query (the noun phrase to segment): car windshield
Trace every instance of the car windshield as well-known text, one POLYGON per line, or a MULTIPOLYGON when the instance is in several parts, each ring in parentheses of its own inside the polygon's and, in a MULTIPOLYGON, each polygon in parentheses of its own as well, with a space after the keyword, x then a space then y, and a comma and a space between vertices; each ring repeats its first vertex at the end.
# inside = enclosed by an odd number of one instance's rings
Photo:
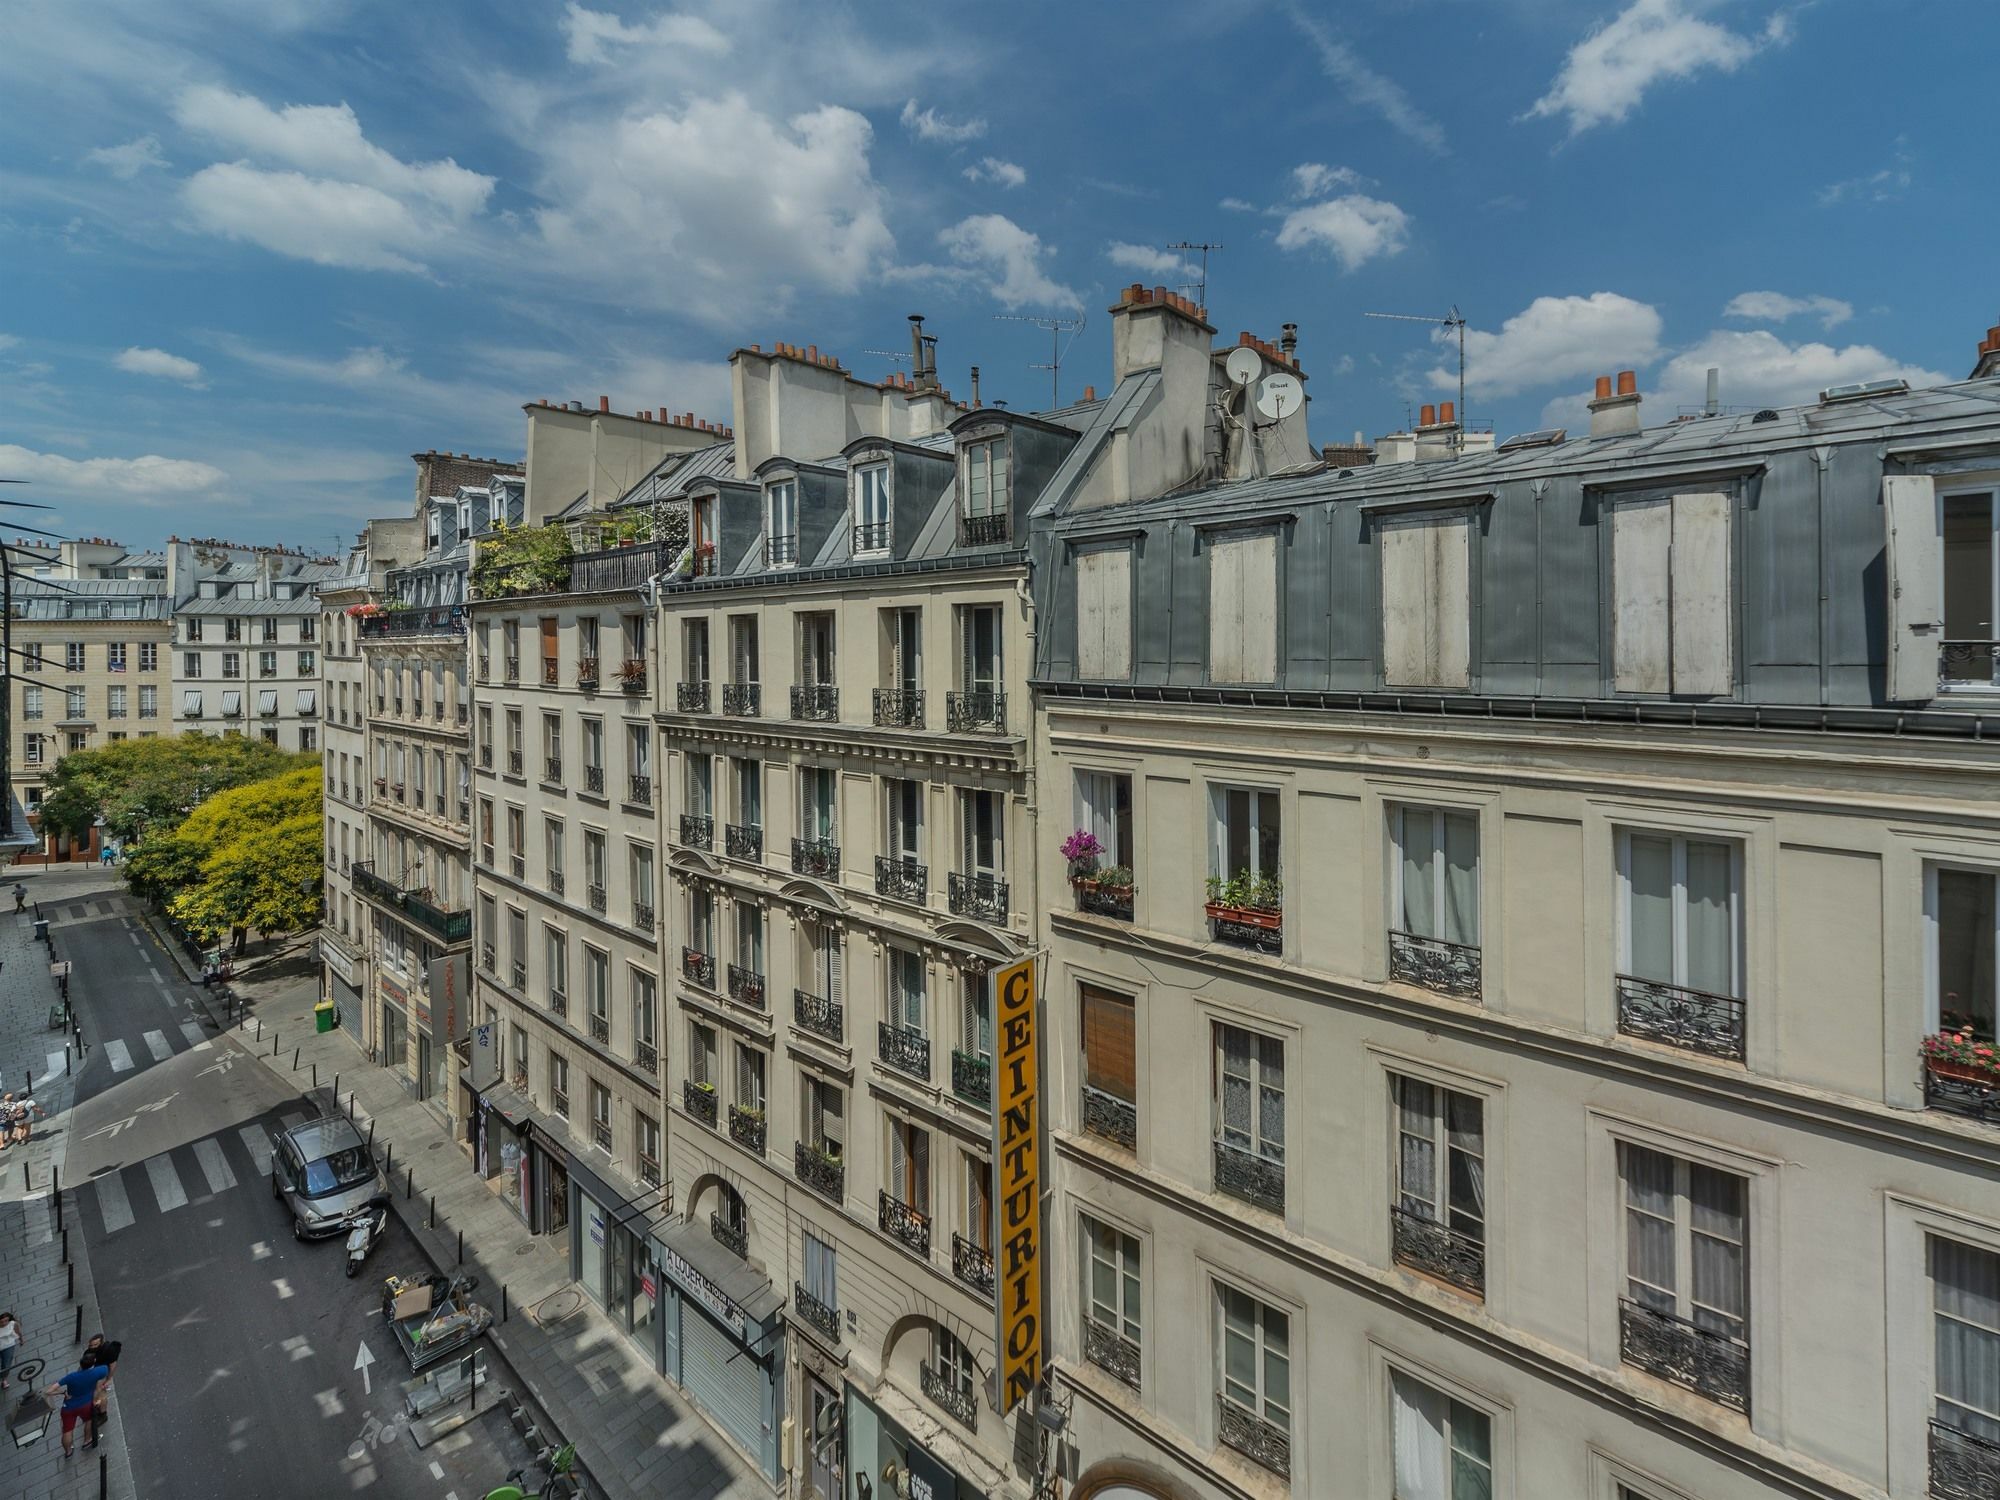
POLYGON ((373 1176, 373 1166, 367 1149, 361 1144, 335 1151, 332 1155, 306 1163, 304 1192, 307 1197, 321 1197, 363 1184, 373 1176))

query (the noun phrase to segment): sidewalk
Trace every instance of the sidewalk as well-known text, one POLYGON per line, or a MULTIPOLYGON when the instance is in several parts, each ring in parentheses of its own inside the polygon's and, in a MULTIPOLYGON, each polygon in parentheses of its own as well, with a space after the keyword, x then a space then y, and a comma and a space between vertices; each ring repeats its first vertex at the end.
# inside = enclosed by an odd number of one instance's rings
MULTIPOLYGON (((66 1174, 73 1078, 66 1072, 65 1034, 47 1029, 48 1011, 58 1000, 46 950, 32 939, 32 907, 27 915, 0 914, 0 1085, 19 1096, 32 1078, 34 1100, 49 1116, 35 1119, 31 1142, 0 1152, 0 1309, 14 1312, 24 1327, 20 1361, 44 1360, 47 1367, 35 1384, 43 1386, 75 1367, 84 1339, 101 1330, 95 1288, 85 1251, 83 1227, 66 1174), (50 1191, 55 1173, 63 1173, 60 1209, 50 1191)), ((136 1490, 126 1450, 118 1392, 114 1386, 100 1448, 85 1450, 79 1429, 74 1459, 61 1458, 60 1418, 52 1418, 47 1434, 32 1446, 17 1450, 10 1439, 0 1437, 0 1493, 29 1500, 67 1500, 100 1494, 100 1458, 110 1497, 134 1500, 136 1490)), ((17 1378, 0 1397, 10 1420, 25 1388, 17 1378)), ((89 1036, 88 996, 74 996, 89 1036)), ((53 923, 57 958, 63 957, 61 922, 53 923)))
MULTIPOLYGON (((396 1212, 440 1267, 453 1268, 462 1231, 465 1268, 480 1277, 480 1296, 497 1318, 489 1338, 564 1439, 575 1442, 589 1477, 608 1500, 772 1495, 772 1488, 724 1442, 569 1278, 566 1247, 530 1234, 520 1219, 490 1191, 426 1105, 410 1096, 390 1071, 367 1062, 352 1040, 338 1031, 316 1035, 312 1015, 318 987, 297 981, 260 982, 254 970, 231 983, 246 1022, 236 1035, 292 1087, 309 1088, 315 1064, 324 1100, 337 1074, 342 1101, 353 1095, 351 1114, 390 1163, 396 1212), (505 1287, 510 1317, 500 1324, 501 1288, 505 1287), (405 1196, 406 1173, 414 1169, 414 1196, 405 1196), (437 1225, 426 1225, 434 1201, 437 1225)), ((155 923, 154 930, 186 973, 199 977, 190 960, 155 923)))

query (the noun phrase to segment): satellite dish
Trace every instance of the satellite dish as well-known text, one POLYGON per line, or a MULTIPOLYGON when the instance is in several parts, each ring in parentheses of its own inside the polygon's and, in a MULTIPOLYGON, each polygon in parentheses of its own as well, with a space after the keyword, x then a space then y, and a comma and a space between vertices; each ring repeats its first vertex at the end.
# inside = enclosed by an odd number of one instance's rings
POLYGON ((1263 360, 1256 350, 1240 345, 1230 351, 1225 362, 1225 371, 1230 381, 1237 386, 1246 387, 1256 380, 1263 370, 1263 360))
POLYGON ((1267 376, 1258 388, 1256 400, 1257 410, 1267 418, 1275 420, 1285 415, 1295 413, 1302 408, 1304 400, 1302 384, 1296 376, 1280 372, 1267 376))

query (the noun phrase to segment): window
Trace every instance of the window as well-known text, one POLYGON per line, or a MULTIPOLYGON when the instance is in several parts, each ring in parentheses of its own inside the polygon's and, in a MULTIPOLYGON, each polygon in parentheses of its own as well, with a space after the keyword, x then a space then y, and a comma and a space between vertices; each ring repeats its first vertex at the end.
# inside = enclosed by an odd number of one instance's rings
POLYGON ((482 893, 478 898, 479 929, 482 948, 480 965, 489 973, 497 972, 499 957, 499 930, 498 907, 495 897, 482 893))
POLYGON ((546 983, 550 992, 552 1007, 561 1012, 566 1005, 568 987, 567 980, 567 937, 561 929, 551 925, 544 925, 544 955, 546 983))
POLYGON ((930 1210, 930 1132, 912 1122, 893 1116, 889 1118, 889 1158, 886 1185, 889 1196, 919 1214, 928 1217, 930 1210))
POLYGON ((889 497, 889 469, 885 463, 857 468, 854 472, 854 536, 853 551, 856 556, 887 552, 891 543, 891 517, 889 497))
MULTIPOLYGON (((525 813, 521 807, 509 805, 506 813, 507 845, 511 857, 516 878, 521 878, 525 871, 525 813)), ((419 800, 421 800, 421 782, 423 758, 420 754, 413 757, 413 765, 419 780, 419 800)))
POLYGON ((316 653, 308 650, 303 650, 296 653, 296 675, 303 676, 313 676, 316 672, 316 653))
POLYGON ((589 1085, 591 1108, 591 1127, 593 1144, 608 1153, 612 1148, 612 1104, 609 1090, 593 1080, 589 1085))
POLYGON ((562 773, 562 720, 559 713, 543 713, 545 777, 551 781, 560 780, 562 773))
POLYGON ((222 677, 227 678, 240 678, 242 674, 242 654, 237 652, 223 652, 222 657, 222 677))
POLYGON ((741 1109, 761 1114, 766 1109, 766 1059, 763 1052, 740 1042, 737 1047, 738 1058, 736 1103, 741 1109))
MULTIPOLYGON (((714 895, 705 888, 696 887, 689 890, 689 914, 688 945, 698 954, 711 955, 715 954, 714 939, 714 895)), ((702 982, 713 985, 712 973, 702 982)))
POLYGON ((139 670, 143 672, 158 670, 158 643, 146 642, 140 644, 139 670))
POLYGON ((317 740, 316 729, 310 725, 300 726, 300 751, 305 752, 311 752, 317 749, 317 740))
POLYGON ((1466 516, 1445 519, 1425 518, 1383 522, 1379 531, 1381 581, 1383 674, 1386 685, 1460 690, 1470 685, 1470 521, 1466 516))
POLYGON ((24 738, 24 764, 37 765, 44 763, 44 736, 39 733, 29 733, 24 738))
POLYGON ((962 513, 968 519, 1005 516, 1008 512, 1009 487, 1006 438, 996 438, 969 443, 964 446, 966 480, 962 513))
POLYGON ((844 1144, 844 1093, 838 1085, 815 1074, 807 1073, 803 1075, 805 1089, 804 1116, 807 1144, 827 1156, 837 1159, 842 1155, 844 1144))
POLYGON ((106 649, 107 657, 107 670, 114 672, 124 672, 127 667, 127 643, 120 641, 107 643, 106 649))
POLYGON ((1931 974, 1927 1004, 1928 1031, 1968 1032, 1979 1041, 1994 1041, 1996 1027, 1996 925, 2000 923, 2000 903, 1996 903, 1996 877, 1994 872, 1930 865, 1925 870, 1925 910, 1931 974))
POLYGON ((559 655, 559 621, 557 617, 538 617, 539 646, 543 670, 543 683, 554 686, 558 679, 559 655))
POLYGON ((1132 549, 1122 545, 1079 549, 1076 555, 1076 671, 1084 679, 1123 680, 1132 676, 1132 549))
POLYGON ((525 983, 527 952, 527 927, 525 914, 521 909, 510 906, 507 912, 507 945, 510 973, 518 983, 525 983))
POLYGON ((824 612, 811 612, 798 615, 799 645, 799 682, 804 686, 830 688, 836 685, 835 664, 835 630, 833 614, 824 612))
POLYGON ((1279 795, 1274 791, 1217 785, 1211 788, 1211 842, 1210 857, 1211 901, 1230 908, 1278 911, 1282 903, 1279 795))
POLYGON ((508 771, 516 775, 523 774, 525 743, 521 710, 509 708, 504 710, 504 728, 508 758, 508 771))
POLYGON ((1621 1353, 1626 1361, 1741 1411, 1748 1408, 1747 1181, 1740 1176, 1631 1143, 1619 1144, 1624 1199, 1625 1293, 1621 1303, 1621 1353))
POLYGON ((709 648, 709 628, 707 620, 692 620, 685 623, 683 634, 683 681, 691 684, 706 684, 710 679, 709 648))
POLYGON ((1733 687, 1730 498, 1726 493, 1695 493, 1624 502, 1612 511, 1613 677, 1618 692, 1695 695, 1728 694, 1733 687))
POLYGON ((184 657, 182 674, 185 678, 198 679, 202 676, 202 658, 199 652, 185 652, 184 657))
POLYGON ((990 1063, 993 1049, 993 1033, 988 976, 963 970, 960 974, 960 1034, 963 1050, 968 1056, 990 1063))
POLYGON ((651 1071, 657 1069, 658 1015, 656 981, 652 975, 634 967, 628 967, 633 1019, 632 1024, 635 1056, 641 1065, 651 1071))
POLYGON ((316 639, 315 619, 309 615, 301 618, 299 622, 299 629, 298 640, 302 642, 310 642, 316 639))
POLYGON ((633 904, 633 924, 651 933, 655 923, 654 857, 651 847, 635 843, 628 846, 629 873, 633 904))
POLYGON ((770 567, 789 567, 798 563, 798 518, 797 485, 795 481, 787 480, 770 485, 766 492, 766 564, 770 567))
POLYGON ((586 944, 584 948, 584 965, 585 997, 594 1040, 608 1043, 609 1025, 608 998, 608 978, 609 960, 607 954, 586 944))
POLYGON ((891 945, 884 950, 888 971, 888 1002, 890 1024, 920 1033, 926 1032, 926 971, 922 955, 912 950, 891 945))
POLYGON ((1219 1438, 1280 1472, 1289 1471, 1290 1379, 1289 1316, 1232 1287, 1217 1283, 1216 1313, 1217 1387, 1220 1403, 1219 1438))
POLYGON ((803 1232, 802 1283, 808 1297, 826 1309, 836 1309, 838 1304, 837 1250, 835 1246, 807 1230, 803 1232))
POLYGON ((702 818, 712 817, 714 804, 712 780, 713 776, 713 757, 704 753, 691 753, 686 756, 687 779, 687 813, 702 818))
POLYGON ((278 653, 274 651, 263 651, 258 654, 259 672, 260 677, 275 677, 278 673, 278 653))
POLYGON ((1139 1388, 1142 1339, 1140 1247, 1136 1238, 1086 1214, 1081 1217, 1083 1352, 1086 1358, 1115 1375, 1135 1390, 1139 1388))
POLYGON ((1136 1147, 1136 1088, 1135 1005, 1133 999, 1084 983, 1079 990, 1081 1025, 1082 1079, 1081 1123, 1085 1131, 1129 1148, 1136 1147))
POLYGON ((85 642, 67 642, 65 646, 65 667, 66 671, 79 672, 85 670, 86 649, 85 642))
POLYGON ((1935 1367, 1934 1415, 1938 1425, 1988 1444, 2000 1445, 2000 1254, 1932 1235, 1928 1243, 1933 1292, 1935 1367))
POLYGON ((1284 1212, 1285 1192, 1284 1050, 1282 1041, 1219 1022, 1215 1025, 1212 1069, 1215 1145, 1215 1188, 1277 1213, 1284 1212))
POLYGON ((586 662, 592 672, 597 668, 600 652, 599 622, 596 616, 582 615, 576 619, 577 647, 580 675, 584 674, 586 662))
POLYGON ((753 616, 737 616, 730 619, 732 682, 738 685, 750 685, 759 682, 758 620, 753 616))
POLYGON ((550 888, 557 893, 561 893, 565 868, 565 826, 561 820, 550 818, 545 820, 545 867, 550 888))
POLYGON ((594 903, 601 908, 603 891, 606 884, 607 852, 606 836, 600 831, 585 829, 583 836, 584 870, 586 883, 592 890, 594 903))
POLYGON ((657 1118, 635 1109, 633 1115, 635 1131, 635 1148, 639 1172, 643 1185, 652 1188, 658 1187, 662 1180, 660 1164, 660 1128, 657 1118))
POLYGON ((638 723, 626 726, 626 758, 631 787, 632 800, 650 803, 651 758, 650 754, 651 734, 648 724, 638 723))
POLYGON ((1490 1417, 1400 1372, 1392 1372, 1395 1500, 1486 1500, 1493 1494, 1490 1417))
POLYGON ((715 1028, 700 1022, 691 1022, 688 1064, 688 1077, 691 1082, 712 1087, 718 1084, 717 1042, 715 1028))
POLYGON ((843 973, 844 953, 839 930, 833 926, 814 923, 803 928, 807 947, 806 976, 811 992, 836 1007, 843 1005, 843 973))
POLYGON ((1627 831, 1620 834, 1624 918, 1620 972, 1635 979, 1727 997, 1740 996, 1740 846, 1732 842, 1675 835, 1627 831))
POLYGON ((43 715, 43 690, 40 686, 23 685, 22 713, 25 720, 40 720, 43 715))
POLYGON ((582 754, 586 777, 585 790, 602 791, 604 765, 604 740, 602 719, 583 717, 580 721, 582 741, 582 754))
POLYGON ((528 1053, 527 1034, 521 1026, 510 1023, 508 1030, 507 1056, 513 1059, 513 1080, 516 1087, 525 1088, 527 1083, 528 1067, 528 1053))
POLYGON ((967 693, 995 693, 1001 691, 1001 610, 995 606, 968 606, 960 610, 962 684, 967 693))
POLYGON ((730 762, 731 779, 734 790, 734 812, 736 825, 748 829, 760 829, 762 825, 761 797, 762 762, 747 758, 732 758, 730 762))
POLYGON ((921 725, 922 716, 913 698, 922 691, 921 611, 916 609, 896 609, 882 611, 884 638, 883 680, 888 690, 899 698, 885 706, 889 711, 888 716, 877 721, 895 725, 921 725))
POLYGON ((81 720, 87 718, 87 691, 82 688, 65 689, 65 719, 72 721, 81 720))
POLYGON ((913 779, 889 779, 884 782, 886 813, 886 854, 893 861, 914 864, 921 863, 922 833, 923 783, 913 779))
POLYGON ((1479 821, 1475 812, 1398 805, 1389 812, 1395 853, 1390 942, 1390 977, 1440 991, 1478 998, 1481 984, 1476 951, 1480 943, 1479 902, 1479 821))
POLYGON ((1005 802, 1003 793, 962 789, 959 794, 961 829, 961 867, 964 872, 988 880, 998 880, 1004 872, 1004 836, 1005 802))
POLYGON ((1076 776, 1076 826, 1090 832, 1104 851, 1098 858, 1098 869, 1130 869, 1134 862, 1132 780, 1128 774, 1100 771, 1077 771, 1076 776))
POLYGON ((807 841, 829 843, 836 841, 836 781, 833 769, 822 767, 807 767, 800 771, 800 836, 807 841))
MULTIPOLYGON (((481 847, 481 862, 489 868, 495 868, 493 801, 489 798, 481 798, 479 805, 479 821, 478 834, 481 847)), ((386 752, 378 744, 378 756, 385 758, 377 761, 378 782, 386 781, 386 752)))
POLYGON ((261 623, 261 639, 266 642, 277 642, 279 632, 278 621, 274 618, 264 618, 261 623))
POLYGON ((138 699, 138 716, 142 719, 149 719, 158 717, 158 688, 153 685, 143 685, 139 688, 138 699))
POLYGON ((974 1409, 977 1372, 974 1358, 969 1348, 946 1328, 933 1325, 933 1353, 931 1374, 938 1386, 955 1398, 955 1404, 968 1409, 974 1409))
POLYGON ((761 977, 764 972, 764 927, 762 911, 754 901, 740 900, 733 901, 737 967, 747 976, 761 977))
POLYGON ((1484 1290, 1485 1164, 1482 1099, 1403 1076, 1391 1080, 1396 1119, 1395 1189, 1392 1218, 1392 1240, 1396 1260, 1480 1295, 1484 1290))
POLYGON ((1277 602, 1277 535, 1273 532, 1209 536, 1206 545, 1209 557, 1209 681, 1217 683, 1262 683, 1276 680, 1277 602))

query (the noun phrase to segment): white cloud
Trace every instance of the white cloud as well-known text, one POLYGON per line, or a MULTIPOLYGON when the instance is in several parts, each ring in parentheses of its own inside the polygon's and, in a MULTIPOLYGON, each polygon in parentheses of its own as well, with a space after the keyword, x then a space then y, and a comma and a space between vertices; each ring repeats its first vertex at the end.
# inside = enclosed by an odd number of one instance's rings
POLYGON ((145 496, 181 496, 212 490, 228 479, 223 471, 203 462, 152 455, 127 458, 74 459, 0 443, 0 472, 10 478, 23 479, 64 492, 145 496))
POLYGON ((711 58, 729 54, 731 40, 705 18, 672 12, 658 14, 645 24, 629 25, 618 15, 591 10, 570 0, 560 25, 566 40, 568 58, 572 63, 630 65, 633 52, 662 52, 711 58))
POLYGON ((939 114, 931 107, 920 108, 913 97, 905 103, 900 116, 900 124, 923 141, 956 144, 983 137, 987 129, 987 122, 982 118, 971 118, 961 121, 953 121, 939 114))
POLYGON ((1395 204, 1356 193, 1305 205, 1288 212, 1275 240, 1280 250, 1323 249, 1330 251, 1344 270, 1351 272, 1375 257, 1398 255, 1407 245, 1409 216, 1395 204))
POLYGON ((149 134, 115 146, 96 148, 86 153, 83 159, 85 163, 101 167, 120 180, 130 180, 146 170, 169 167, 156 136, 149 134))
POLYGON ((328 266, 410 272, 423 271, 424 263, 412 256, 438 240, 438 230, 396 199, 371 186, 311 177, 301 173, 264 171, 240 162, 203 168, 183 185, 183 199, 196 225, 214 234, 255 244, 279 254, 328 266))
POLYGON ((1238 197, 1231 196, 1221 199, 1218 206, 1223 209, 1230 212, 1253 213, 1261 212, 1260 208, 1254 203, 1238 197))
POLYGON ((1771 291, 1738 293, 1725 307, 1724 316, 1763 322, 1782 322, 1796 316, 1808 315, 1819 319, 1823 328, 1830 330, 1853 317, 1853 305, 1843 300, 1821 295, 1794 297, 1771 291))
POLYGON ((1362 182, 1360 174, 1345 166, 1333 167, 1320 163, 1303 163, 1292 169, 1293 196, 1302 199, 1319 198, 1339 188, 1359 187, 1362 182))
POLYGON ((1352 101, 1375 112, 1397 131, 1433 152, 1442 153, 1447 149, 1444 131, 1436 121, 1415 107, 1400 85, 1376 71, 1346 44, 1335 36, 1321 21, 1309 15, 1294 1, 1286 6, 1290 19, 1316 50, 1324 73, 1343 87, 1352 101))
POLYGON ((114 365, 125 372, 169 379, 199 388, 204 384, 204 371, 198 362, 154 348, 129 347, 115 357, 114 365))
POLYGON ((1177 284, 1192 279, 1196 270, 1189 261, 1171 252, 1147 245, 1115 241, 1106 246, 1106 257, 1114 265, 1164 282, 1177 284))
POLYGON ((1074 290, 1051 279, 1043 267, 1053 249, 1043 245, 1038 236, 999 214, 971 216, 940 232, 938 239, 956 265, 972 274, 1000 304, 1010 308, 1028 305, 1055 307, 1078 307, 1082 301, 1074 290))
MULTIPOLYGON (((1654 307, 1607 291, 1585 296, 1541 296, 1493 332, 1469 328, 1465 331, 1467 389, 1487 397, 1503 396, 1583 375, 1608 374, 1647 363, 1657 356, 1663 321, 1654 307)), ((1440 327, 1433 335, 1434 343, 1452 348, 1453 359, 1428 371, 1427 382, 1437 390, 1456 389, 1456 334, 1440 327)))
POLYGON ((1567 116, 1572 137, 1598 125, 1622 122, 1639 105, 1646 91, 1661 80, 1684 80, 1708 70, 1732 73, 1763 51, 1789 39, 1789 21, 1783 12, 1773 14, 1758 35, 1742 35, 1695 14, 1688 0, 1634 0, 1622 13, 1590 32, 1571 49, 1550 88, 1528 111, 1529 117, 1567 116))
POLYGON ((1888 166, 1825 186, 1816 194, 1822 207, 1829 207, 1848 202, 1889 202, 1900 198, 1912 183, 1914 158, 1902 137, 1898 137, 1894 154, 1888 166))
POLYGON ((1017 164, 988 155, 979 163, 964 169, 963 175, 969 180, 976 183, 984 181, 995 183, 1007 189, 1020 188, 1027 180, 1027 172, 1017 164))

